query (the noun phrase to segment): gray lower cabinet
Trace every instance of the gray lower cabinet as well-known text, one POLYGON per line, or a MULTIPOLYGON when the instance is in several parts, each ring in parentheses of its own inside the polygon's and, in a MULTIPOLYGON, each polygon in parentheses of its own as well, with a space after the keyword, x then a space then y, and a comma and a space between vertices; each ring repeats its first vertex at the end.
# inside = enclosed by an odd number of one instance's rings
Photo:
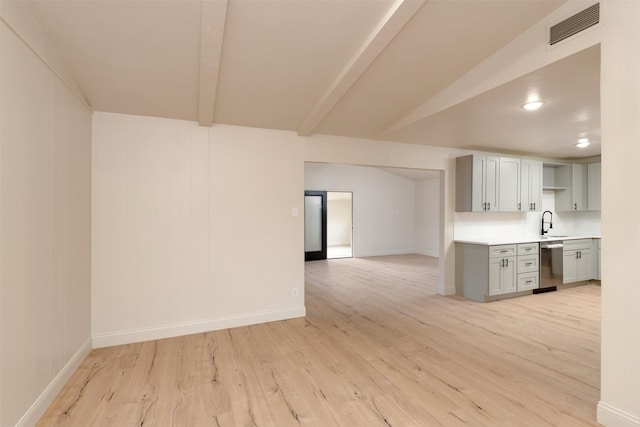
POLYGON ((456 292, 468 298, 480 301, 486 301, 498 297, 525 291, 529 291, 539 287, 539 243, 531 243, 489 246, 477 244, 456 243, 456 292))
POLYGON ((518 260, 517 273, 518 271, 517 288, 517 292, 531 290, 539 288, 539 244, 537 243, 522 243, 517 245, 518 249, 518 260))
POLYGON ((592 260, 592 251, 593 239, 576 239, 578 240, 564 241, 563 250, 563 283, 570 283, 590 280, 595 277, 595 265, 592 260))
POLYGON ((489 285, 488 294, 491 296, 506 294, 515 292, 517 284, 516 279, 516 256, 496 256, 489 259, 489 285))

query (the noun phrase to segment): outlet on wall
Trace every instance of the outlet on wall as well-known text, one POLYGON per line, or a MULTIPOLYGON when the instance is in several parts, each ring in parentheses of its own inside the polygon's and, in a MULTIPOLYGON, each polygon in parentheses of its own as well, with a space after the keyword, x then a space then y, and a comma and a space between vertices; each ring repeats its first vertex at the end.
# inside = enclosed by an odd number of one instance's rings
POLYGON ((296 298, 298 295, 298 288, 292 288, 291 294, 292 296, 292 298, 296 298))

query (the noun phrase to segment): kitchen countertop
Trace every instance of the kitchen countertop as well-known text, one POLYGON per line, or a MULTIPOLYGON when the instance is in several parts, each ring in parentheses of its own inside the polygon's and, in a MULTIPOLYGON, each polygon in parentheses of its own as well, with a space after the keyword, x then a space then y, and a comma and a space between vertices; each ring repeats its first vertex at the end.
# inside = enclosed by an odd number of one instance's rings
POLYGON ((598 239, 602 236, 590 234, 592 235, 553 236, 546 236, 543 238, 540 236, 520 236, 496 238, 460 239, 454 239, 455 243, 473 244, 490 246, 493 245, 500 245, 537 242, 544 242, 561 240, 561 241, 591 238, 598 239))

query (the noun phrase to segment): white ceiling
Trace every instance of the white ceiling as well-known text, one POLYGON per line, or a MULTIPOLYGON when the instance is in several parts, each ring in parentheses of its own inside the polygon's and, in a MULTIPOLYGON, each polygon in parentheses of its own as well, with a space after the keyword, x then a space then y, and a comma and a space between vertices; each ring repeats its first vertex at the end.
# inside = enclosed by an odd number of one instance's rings
POLYGON ((546 157, 587 157, 599 154, 599 141, 577 156, 573 141, 577 132, 588 132, 591 138, 599 136, 599 48, 592 48, 381 137, 383 131, 560 6, 566 0, 228 0, 94 0, 88 1, 26 0, 94 110, 200 121, 204 125, 220 123, 298 131, 302 135, 318 133, 516 153, 546 157), (528 116, 519 107, 523 95, 532 84, 545 89, 549 94, 545 108, 528 116))
POLYGON ((600 155, 600 46, 596 45, 505 84, 385 136, 395 141, 420 144, 426 141, 443 141, 437 145, 531 155, 542 153, 547 157, 556 158, 589 157, 600 155), (530 112, 521 108, 522 103, 531 92, 543 94, 544 106, 538 110, 530 112), (577 150, 575 146, 578 136, 588 136, 591 143, 589 147, 577 150))

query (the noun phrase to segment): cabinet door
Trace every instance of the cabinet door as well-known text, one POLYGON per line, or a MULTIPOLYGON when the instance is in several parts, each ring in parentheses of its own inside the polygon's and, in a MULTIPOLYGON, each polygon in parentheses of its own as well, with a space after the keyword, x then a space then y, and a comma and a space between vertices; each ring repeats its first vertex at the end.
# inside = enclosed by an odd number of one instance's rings
POLYGON ((501 272, 504 259, 502 258, 489 258, 489 296, 502 294, 501 277, 501 272))
POLYGON ((485 172, 484 201, 486 204, 486 211, 499 211, 499 202, 498 198, 499 194, 499 175, 500 161, 499 157, 493 156, 486 156, 485 172))
POLYGON ((540 161, 526 161, 529 165, 530 171, 529 176, 530 180, 529 185, 529 199, 528 203, 530 203, 532 207, 531 211, 542 211, 542 203, 543 169, 543 163, 540 161))
POLYGON ((509 293, 516 292, 517 288, 517 278, 516 257, 505 258, 505 264, 502 270, 502 286, 504 293, 509 293))
POLYGON ((593 210, 597 211, 601 210, 601 163, 587 164, 587 184, 588 182, 587 200, 588 210, 593 210))
POLYGON ((574 164, 572 167, 572 203, 573 201, 572 210, 577 211, 583 211, 587 209, 587 174, 586 165, 574 164))
POLYGON ((520 168, 521 172, 520 177, 520 211, 541 211, 543 167, 543 163, 539 161, 529 160, 522 159, 520 168))
POLYGON ((555 173, 556 185, 560 187, 566 187, 566 190, 556 192, 556 211, 583 211, 587 209, 587 184, 586 165, 574 164, 564 166, 558 167, 555 173))
POLYGON ((502 258, 489 258, 489 295, 492 296, 515 292, 517 284, 516 281, 516 266, 515 257, 506 257, 502 258))
POLYGON ((520 168, 521 173, 520 182, 520 201, 519 210, 523 211, 527 211, 531 210, 532 206, 530 200, 530 189, 531 163, 526 160, 522 160, 520 168))
POLYGON ((576 281, 580 281, 589 280, 593 279, 592 268, 592 264, 591 251, 588 249, 577 250, 578 254, 576 261, 576 281))
POLYGON ((512 212, 520 210, 520 159, 514 158, 500 157, 499 184, 499 194, 498 203, 500 211, 512 212))
POLYGON ((471 208, 473 212, 481 212, 485 210, 486 203, 485 200, 486 174, 486 156, 479 156, 473 155, 472 177, 471 184, 472 188, 472 192, 471 196, 472 200, 472 206, 471 208))
POLYGON ((563 283, 569 283, 577 281, 577 264, 576 260, 577 256, 577 250, 570 250, 568 251, 564 251, 563 256, 563 283))

